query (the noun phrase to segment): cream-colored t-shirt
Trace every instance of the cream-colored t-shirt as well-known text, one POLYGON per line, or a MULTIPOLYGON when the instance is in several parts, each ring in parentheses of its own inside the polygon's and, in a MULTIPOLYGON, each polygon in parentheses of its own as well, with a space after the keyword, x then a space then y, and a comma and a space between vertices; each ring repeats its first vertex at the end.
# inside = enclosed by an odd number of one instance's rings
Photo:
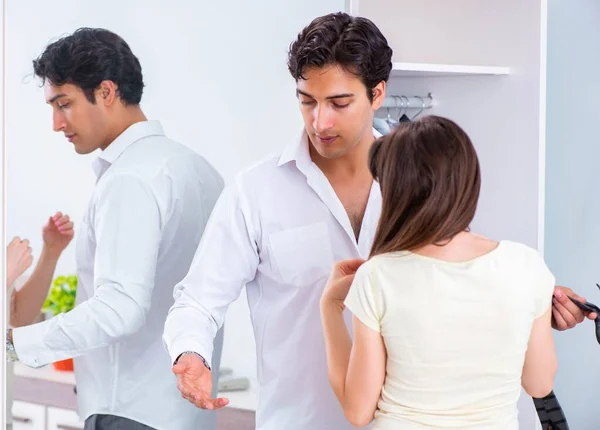
POLYGON ((372 258, 359 269, 345 303, 349 310, 368 327, 382 334, 387 352, 386 377, 375 416, 374 430, 416 430, 443 428, 467 430, 512 430, 519 429, 517 403, 521 390, 521 377, 528 340, 534 320, 545 312, 551 304, 555 280, 538 252, 524 245, 503 240, 494 251, 467 262, 451 263, 407 252, 390 253, 372 258))

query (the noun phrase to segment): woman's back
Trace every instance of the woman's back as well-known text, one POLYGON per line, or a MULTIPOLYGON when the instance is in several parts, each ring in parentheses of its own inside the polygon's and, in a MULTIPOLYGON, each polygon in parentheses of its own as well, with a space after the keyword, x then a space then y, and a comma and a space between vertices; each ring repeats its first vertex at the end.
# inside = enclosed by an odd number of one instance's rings
POLYGON ((518 429, 517 407, 526 352, 534 321, 549 309, 555 280, 537 252, 521 244, 505 241, 498 244, 466 233, 455 239, 469 243, 432 248, 424 253, 394 252, 376 256, 360 267, 346 302, 347 306, 368 327, 381 332, 387 352, 386 378, 376 414, 376 429, 458 428, 463 429, 518 429), (489 252, 477 253, 488 245, 489 252), (472 252, 474 258, 463 258, 472 252))

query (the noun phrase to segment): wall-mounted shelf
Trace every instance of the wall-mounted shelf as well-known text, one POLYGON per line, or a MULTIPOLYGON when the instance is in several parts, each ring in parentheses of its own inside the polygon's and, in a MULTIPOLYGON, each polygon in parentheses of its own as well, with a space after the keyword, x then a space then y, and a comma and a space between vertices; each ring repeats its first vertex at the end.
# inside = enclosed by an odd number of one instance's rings
POLYGON ((510 67, 486 66, 456 65, 417 63, 394 62, 391 77, 431 77, 454 76, 498 75, 510 75, 510 67))

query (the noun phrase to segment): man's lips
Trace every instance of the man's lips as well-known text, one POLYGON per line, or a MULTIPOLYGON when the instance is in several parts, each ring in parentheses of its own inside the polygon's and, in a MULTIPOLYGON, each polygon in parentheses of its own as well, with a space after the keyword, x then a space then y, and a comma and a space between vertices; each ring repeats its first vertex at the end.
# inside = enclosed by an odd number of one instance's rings
POLYGON ((316 135, 317 139, 323 144, 332 144, 336 139, 337 141, 338 136, 320 136, 316 135))

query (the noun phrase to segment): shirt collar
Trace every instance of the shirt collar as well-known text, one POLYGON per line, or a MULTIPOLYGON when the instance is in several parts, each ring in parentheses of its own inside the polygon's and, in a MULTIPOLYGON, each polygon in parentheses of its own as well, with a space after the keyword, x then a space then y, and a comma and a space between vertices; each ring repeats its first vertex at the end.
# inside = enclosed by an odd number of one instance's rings
MULTIPOLYGON (((305 129, 304 129, 299 137, 293 142, 287 145, 279 159, 277 166, 279 167, 292 161, 295 161, 298 169, 303 172, 305 171, 312 161, 310 156, 308 136, 305 129)), ((377 139, 383 135, 373 127, 372 131, 373 135, 377 139)))
POLYGON ((146 137, 153 136, 164 136, 164 131, 159 121, 142 121, 131 125, 123 132, 104 150, 101 153, 94 162, 93 167, 98 179, 120 156, 124 152, 134 143, 146 137))

